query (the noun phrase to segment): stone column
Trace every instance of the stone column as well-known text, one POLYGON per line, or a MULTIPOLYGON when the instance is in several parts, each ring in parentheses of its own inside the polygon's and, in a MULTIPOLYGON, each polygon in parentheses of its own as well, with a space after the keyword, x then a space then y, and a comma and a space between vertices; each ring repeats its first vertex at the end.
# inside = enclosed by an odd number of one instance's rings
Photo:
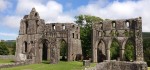
POLYGON ((107 60, 110 60, 110 48, 107 48, 107 60))
POLYGON ((50 45, 47 50, 47 59, 49 62, 50 58, 50 45))
POLYGON ((95 62, 96 64, 97 60, 97 48, 93 48, 93 62, 95 62))
POLYGON ((120 51, 120 61, 123 61, 124 59, 124 49, 121 48, 120 51))

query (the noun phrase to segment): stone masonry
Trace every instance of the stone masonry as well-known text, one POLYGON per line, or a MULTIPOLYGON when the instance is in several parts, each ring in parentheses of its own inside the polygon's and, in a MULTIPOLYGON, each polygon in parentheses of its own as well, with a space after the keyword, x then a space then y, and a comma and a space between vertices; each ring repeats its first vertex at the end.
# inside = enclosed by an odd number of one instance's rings
POLYGON ((110 52, 111 44, 114 39, 118 41, 120 52, 117 52, 121 55, 119 57, 121 61, 124 61, 124 55, 126 42, 129 40, 131 40, 134 46, 134 61, 143 61, 143 45, 142 40, 143 42, 142 37, 142 21, 141 17, 137 18, 127 19, 111 20, 104 20, 104 21, 93 24, 92 30, 93 30, 92 42, 93 46, 92 45, 93 55, 93 62, 99 62, 101 59, 101 61, 106 60, 111 60, 110 57, 110 52), (101 56, 98 55, 101 54, 101 56))
POLYGON ((29 15, 25 15, 22 20, 21 19, 20 26, 19 35, 16 41, 16 52, 15 57, 16 55, 16 61, 21 61, 32 60, 32 63, 38 63, 42 62, 43 59, 50 60, 50 63, 58 63, 58 62, 60 59, 60 48, 61 41, 64 41, 67 45, 67 61, 72 61, 76 59, 77 58, 76 55, 82 55, 81 43, 80 36, 80 27, 72 23, 45 23, 43 19, 40 19, 38 12, 36 12, 35 8, 33 8, 30 13, 29 15))

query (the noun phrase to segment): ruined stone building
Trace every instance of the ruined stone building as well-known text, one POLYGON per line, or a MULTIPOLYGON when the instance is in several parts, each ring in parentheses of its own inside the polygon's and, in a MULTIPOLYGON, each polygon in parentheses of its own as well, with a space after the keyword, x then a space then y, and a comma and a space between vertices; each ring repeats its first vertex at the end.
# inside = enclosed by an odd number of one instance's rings
POLYGON ((60 59, 61 50, 60 50, 62 42, 66 44, 65 50, 67 51, 64 58, 68 60, 66 61, 71 61, 75 60, 77 54, 78 55, 82 55, 81 43, 80 36, 80 27, 72 23, 45 23, 43 19, 40 19, 39 13, 37 12, 36 12, 35 8, 33 8, 30 13, 29 15, 25 15, 21 20, 20 25, 19 35, 16 41, 16 52, 15 57, 16 55, 16 61, 22 61, 31 60, 33 64, 34 63, 39 63, 43 61, 41 60, 50 60, 50 63, 57 63, 60 59))
POLYGON ((92 29, 93 33, 92 40, 93 60, 93 62, 99 62, 105 60, 111 60, 110 56, 110 52, 112 41, 115 40, 118 42, 119 46, 119 53, 118 51, 119 55, 119 60, 124 61, 125 59, 124 55, 125 49, 125 45, 126 45, 128 40, 132 41, 134 48, 134 61, 143 61, 143 51, 142 34, 142 21, 141 17, 137 18, 129 19, 111 20, 105 20, 101 22, 93 24, 92 29))

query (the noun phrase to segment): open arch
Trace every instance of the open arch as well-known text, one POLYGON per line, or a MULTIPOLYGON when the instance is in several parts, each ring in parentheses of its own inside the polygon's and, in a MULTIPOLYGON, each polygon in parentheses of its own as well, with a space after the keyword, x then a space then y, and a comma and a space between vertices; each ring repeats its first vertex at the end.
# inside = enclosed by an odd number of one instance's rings
POLYGON ((110 47, 110 56, 112 60, 118 60, 119 56, 119 50, 120 46, 119 48, 119 43, 117 39, 113 39, 110 47))
POLYGON ((105 54, 106 50, 105 52, 106 48, 105 50, 105 44, 101 39, 97 46, 97 61, 99 62, 103 62, 103 60, 106 60, 106 55, 105 54))
POLYGON ((66 41, 63 39, 61 39, 60 42, 59 47, 60 45, 60 60, 67 61, 68 57, 68 47, 66 41))
POLYGON ((134 56, 134 49, 135 51, 134 46, 133 40, 129 39, 128 39, 125 45, 125 50, 124 57, 125 61, 132 61, 136 58, 134 58, 135 54, 134 56))
POLYGON ((47 39, 43 39, 42 42, 43 49, 42 50, 42 60, 47 60, 48 57, 47 56, 48 51, 47 53, 48 50, 48 43, 49 43, 47 39))

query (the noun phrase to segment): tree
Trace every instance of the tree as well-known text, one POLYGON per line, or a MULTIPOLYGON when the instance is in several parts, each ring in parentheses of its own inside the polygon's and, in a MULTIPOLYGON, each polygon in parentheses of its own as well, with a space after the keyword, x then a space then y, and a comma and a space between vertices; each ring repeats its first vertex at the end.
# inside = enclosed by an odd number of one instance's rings
POLYGON ((5 42, 4 44, 4 42, 0 42, 0 55, 8 55, 9 53, 8 47, 7 49, 5 42))
POLYGON ((87 15, 80 15, 75 17, 76 21, 75 20, 76 24, 78 24, 80 27, 80 32, 81 40, 82 48, 82 52, 85 60, 86 59, 91 58, 92 54, 92 50, 91 46, 92 46, 91 40, 92 34, 92 24, 102 21, 104 19, 102 19, 98 17, 87 15))

